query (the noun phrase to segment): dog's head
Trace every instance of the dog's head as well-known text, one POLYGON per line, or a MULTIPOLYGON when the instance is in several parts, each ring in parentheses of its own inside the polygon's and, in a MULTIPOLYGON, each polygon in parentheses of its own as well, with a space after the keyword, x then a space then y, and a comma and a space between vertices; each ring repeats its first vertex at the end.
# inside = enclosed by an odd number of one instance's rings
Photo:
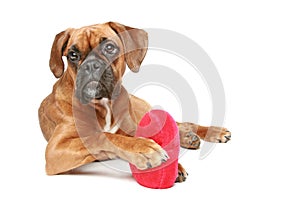
POLYGON ((51 51, 50 64, 50 68, 55 77, 60 78, 64 72, 64 63, 61 56, 66 56, 68 61, 68 70, 75 81, 76 79, 75 93, 76 97, 84 104, 88 103, 93 99, 98 99, 105 98, 112 99, 117 95, 121 85, 121 80, 125 70, 126 64, 133 71, 137 73, 145 55, 147 50, 148 40, 147 34, 144 30, 129 27, 113 22, 109 22, 104 24, 100 24, 84 27, 77 29, 68 29, 56 35, 51 51))

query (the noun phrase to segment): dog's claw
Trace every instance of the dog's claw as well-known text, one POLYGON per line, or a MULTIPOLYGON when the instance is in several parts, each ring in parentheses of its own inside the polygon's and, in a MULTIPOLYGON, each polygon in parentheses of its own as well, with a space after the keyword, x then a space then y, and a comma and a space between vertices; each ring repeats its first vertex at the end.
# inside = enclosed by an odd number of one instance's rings
POLYGON ((230 140, 231 139, 231 135, 227 135, 229 136, 223 136, 227 139, 230 140))
POLYGON ((150 162, 147 162, 147 167, 148 169, 152 168, 152 166, 150 162))
POLYGON ((192 140, 193 142, 198 141, 198 138, 195 134, 192 138, 192 140))

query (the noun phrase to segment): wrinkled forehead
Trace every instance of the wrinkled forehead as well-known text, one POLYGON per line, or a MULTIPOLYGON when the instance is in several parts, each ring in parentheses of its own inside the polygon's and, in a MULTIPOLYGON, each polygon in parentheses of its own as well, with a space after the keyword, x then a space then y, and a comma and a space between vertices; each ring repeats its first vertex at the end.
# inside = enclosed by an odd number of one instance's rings
POLYGON ((104 39, 109 39, 113 41, 119 46, 122 44, 120 39, 117 35, 115 31, 107 24, 97 24, 99 25, 94 25, 80 28, 78 29, 74 29, 73 33, 72 33, 67 46, 67 49, 71 48, 72 46, 76 46, 76 48, 84 53, 87 52, 91 51, 91 50, 99 45, 101 41, 106 40, 104 39))

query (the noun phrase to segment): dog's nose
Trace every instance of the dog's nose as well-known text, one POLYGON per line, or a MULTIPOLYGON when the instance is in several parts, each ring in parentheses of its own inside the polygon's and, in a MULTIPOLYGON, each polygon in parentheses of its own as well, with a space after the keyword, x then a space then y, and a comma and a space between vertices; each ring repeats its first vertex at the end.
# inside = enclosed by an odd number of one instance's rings
POLYGON ((95 60, 90 60, 92 61, 89 61, 83 64, 82 66, 83 70, 85 70, 88 74, 92 73, 101 67, 102 65, 99 61, 95 60))

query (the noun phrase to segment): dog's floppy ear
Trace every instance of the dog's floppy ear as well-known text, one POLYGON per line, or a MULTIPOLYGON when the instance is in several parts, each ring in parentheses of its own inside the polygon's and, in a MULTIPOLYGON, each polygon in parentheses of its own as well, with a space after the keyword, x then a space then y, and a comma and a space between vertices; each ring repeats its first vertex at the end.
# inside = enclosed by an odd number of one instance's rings
POLYGON ((131 71, 136 72, 138 72, 141 64, 144 58, 147 51, 148 43, 148 33, 143 30, 130 27, 114 22, 108 22, 109 26, 117 33, 120 38, 122 42, 124 47, 125 59, 127 64, 131 71))
POLYGON ((60 78, 63 75, 64 71, 64 64, 62 59, 63 53, 64 50, 70 37, 70 33, 72 32, 72 29, 68 29, 66 30, 61 32, 57 34, 55 38, 52 46, 49 64, 52 72, 56 78, 60 78))

